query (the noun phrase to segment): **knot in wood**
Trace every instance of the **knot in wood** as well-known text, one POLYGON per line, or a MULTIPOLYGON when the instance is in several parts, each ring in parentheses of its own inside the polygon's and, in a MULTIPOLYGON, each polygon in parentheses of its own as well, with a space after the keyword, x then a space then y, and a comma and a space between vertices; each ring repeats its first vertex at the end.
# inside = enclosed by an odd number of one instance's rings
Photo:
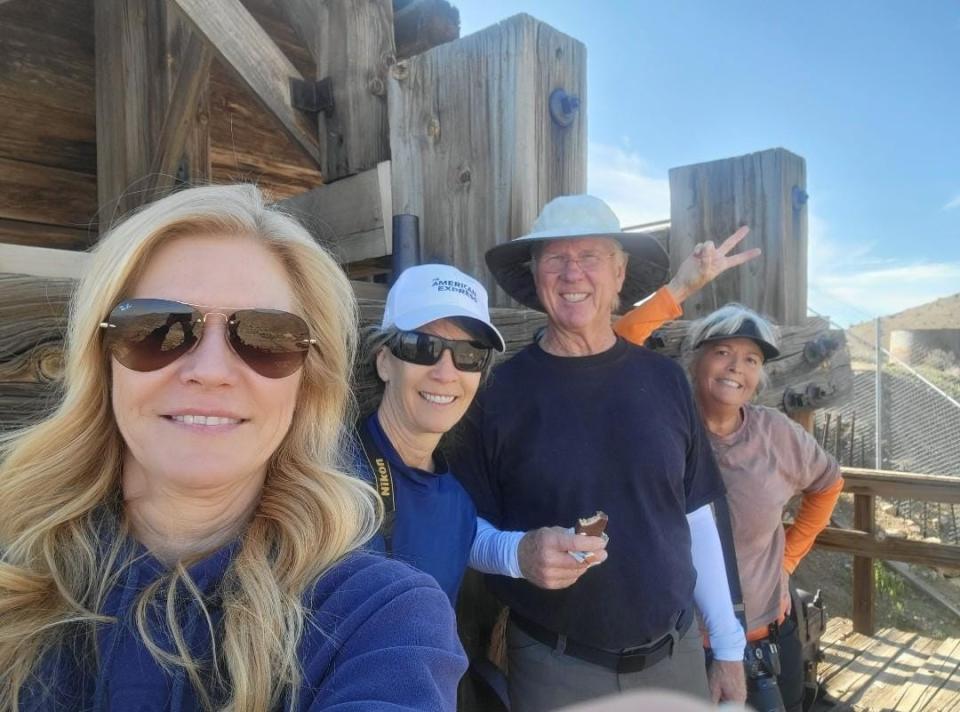
POLYGON ((438 119, 434 117, 428 122, 426 132, 428 137, 435 142, 439 140, 441 131, 440 123, 438 119))
POLYGON ((472 178, 471 171, 467 168, 463 168, 465 169, 461 169, 458 175, 458 180, 460 184, 467 184, 471 182, 472 178))
POLYGON ((370 93, 376 96, 383 96, 386 92, 385 84, 381 78, 376 75, 368 80, 367 87, 370 93))
POLYGON ((409 73, 408 64, 404 61, 399 61, 390 68, 391 76, 398 81, 402 81, 406 79, 409 73))

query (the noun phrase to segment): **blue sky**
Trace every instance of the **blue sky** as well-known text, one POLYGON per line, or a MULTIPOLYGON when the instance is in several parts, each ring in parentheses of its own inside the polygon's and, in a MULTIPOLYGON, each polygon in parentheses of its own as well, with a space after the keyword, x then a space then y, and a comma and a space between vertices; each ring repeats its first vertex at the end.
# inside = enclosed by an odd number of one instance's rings
POLYGON ((672 167, 782 146, 806 158, 810 199, 809 306, 845 324, 907 308, 960 290, 960 2, 944 0, 763 2, 759 0, 642 2, 622 0, 457 0, 463 36, 523 11, 584 42, 588 58, 589 190, 609 200, 625 225, 670 217, 667 172, 672 167))

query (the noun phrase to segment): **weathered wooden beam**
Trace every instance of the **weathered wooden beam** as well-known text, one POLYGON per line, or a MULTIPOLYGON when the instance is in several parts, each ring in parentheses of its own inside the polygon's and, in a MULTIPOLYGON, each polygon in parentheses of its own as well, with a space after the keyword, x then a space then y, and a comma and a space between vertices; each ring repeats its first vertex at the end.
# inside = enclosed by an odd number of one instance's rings
POLYGON ((393 20, 391 0, 282 0, 279 5, 314 57, 317 73, 315 79, 329 79, 333 95, 333 106, 318 114, 321 164, 325 182, 329 182, 372 168, 390 157, 386 99, 386 71, 395 61, 393 20))
POLYGON ((154 134, 152 98, 157 68, 152 56, 159 46, 158 27, 149 0, 94 0, 96 63, 97 188, 101 232, 106 230, 118 218, 144 202, 148 186, 145 182, 150 167, 154 134))
POLYGON ((250 93, 235 76, 220 60, 215 60, 211 71, 209 124, 211 179, 214 183, 252 182, 257 184, 271 200, 278 200, 307 191, 321 184, 323 180, 318 164, 291 141, 276 119, 261 107, 258 102, 250 99, 250 93))
POLYGON ((960 504, 960 479, 956 476, 932 475, 873 470, 861 468, 845 467, 841 469, 844 479, 844 491, 860 495, 878 496, 890 499, 906 499, 953 504, 960 504))
POLYGON ((170 0, 181 12, 190 25, 210 43, 217 55, 243 82, 264 107, 276 118, 294 141, 318 164, 321 158, 315 122, 303 112, 293 108, 291 101, 290 79, 304 79, 300 73, 238 0, 170 0))
POLYGON ((4 96, 29 112, 40 112, 45 108, 94 113, 94 49, 91 1, 61 2, 57 0, 31 0, 5 4, 0 12, 0 85, 4 96))
POLYGON ((84 227, 96 219, 97 209, 97 178, 93 175, 8 159, 0 159, 0 218, 71 227, 84 227))
POLYGON ((404 59, 423 52, 434 47, 457 39, 460 35, 460 19, 459 10, 446 0, 393 0, 394 16, 394 36, 397 59, 404 59))
MULTIPOLYGON (((3 93, 10 87, 6 80, 0 79, 0 128, 2 135, 0 142, 0 157, 13 160, 93 175, 96 170, 96 135, 94 111, 85 112, 80 110, 40 106, 3 93)), ((18 82, 18 78, 10 78, 11 82, 18 82)))
POLYGON ((728 271, 683 304, 685 318, 692 319, 702 316, 729 302, 736 301, 771 317, 781 324, 801 324, 807 315, 807 203, 805 162, 801 157, 779 148, 733 158, 675 168, 669 171, 671 200, 670 243, 671 273, 675 271, 699 242, 723 239, 744 224, 752 229, 740 248, 762 247, 763 256, 738 269, 728 271))
POLYGON ((201 184, 209 175, 209 154, 207 125, 208 97, 206 93, 213 56, 213 52, 207 43, 193 31, 184 40, 183 50, 178 59, 178 68, 169 95, 169 99, 157 140, 150 171, 151 186, 148 194, 153 198, 160 198, 174 186, 185 153, 190 156, 193 164, 187 171, 186 181, 201 184), (192 137, 195 144, 189 146, 192 137))
POLYGON ((306 193, 281 201, 279 205, 302 222, 316 239, 334 251, 342 264, 390 255, 392 251, 392 201, 390 181, 390 162, 384 162, 375 168, 330 184, 317 187, 306 193))
POLYGON ((96 238, 96 231, 95 226, 85 229, 14 220, 0 219, 0 243, 44 247, 65 250, 83 250, 90 246, 96 238))
POLYGON ((817 536, 816 545, 825 550, 872 558, 954 568, 960 567, 960 546, 929 543, 889 538, 879 539, 873 534, 859 531, 847 530, 828 527, 817 536))
POLYGON ((422 260, 448 262, 482 279, 494 305, 510 305, 510 299, 496 285, 486 267, 483 256, 489 248, 527 232, 544 204, 557 195, 582 192, 586 189, 586 50, 580 42, 527 15, 518 15, 499 24, 398 63, 390 72, 388 91, 395 213, 408 213, 420 216, 422 260), (550 94, 559 88, 580 99, 580 109, 555 121, 551 118, 550 94))
MULTIPOLYGON (((875 575, 873 558, 855 555, 853 559, 852 614, 854 631, 870 636, 874 634, 876 625, 875 602, 875 575)), ((875 512, 875 498, 869 495, 858 494, 854 496, 854 529, 872 535, 876 533, 875 512)))
MULTIPOLYGON (((87 266, 89 255, 81 252, 40 247, 18 245, 0 244, 0 273, 11 273, 51 279, 77 279, 83 274, 87 266)), ((7 294, 12 298, 14 294, 7 294)))

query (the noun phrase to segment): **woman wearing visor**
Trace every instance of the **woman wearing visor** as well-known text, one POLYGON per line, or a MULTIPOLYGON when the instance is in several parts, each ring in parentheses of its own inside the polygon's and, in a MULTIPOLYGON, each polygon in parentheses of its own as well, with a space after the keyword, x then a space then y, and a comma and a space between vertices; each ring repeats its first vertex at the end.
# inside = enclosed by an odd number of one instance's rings
POLYGON ((0 710, 141 710, 315 711, 329 709, 451 710, 465 663, 448 600, 429 576, 399 563, 356 551, 379 527, 375 495, 343 462, 344 423, 351 422, 350 374, 357 328, 353 292, 339 265, 294 220, 268 207, 253 185, 185 189, 142 209, 100 239, 71 305, 62 398, 50 417, 1 443, 0 481, 0 710))
MULTIPOLYGON (((767 641, 778 643, 781 670, 777 678, 780 697, 787 712, 799 712, 803 703, 803 660, 796 619, 791 613, 789 578, 828 522, 843 485, 838 464, 807 432, 780 412, 751 402, 767 381, 765 363, 780 356, 777 328, 754 312, 738 304, 729 304, 692 323, 684 340, 683 357, 702 418, 726 488, 745 609, 748 644, 761 645, 767 641), (796 495, 803 497, 794 524, 784 531, 781 518, 784 507, 796 495)), ((649 302, 631 311, 614 326, 626 338, 645 337, 664 320, 649 302)), ((689 267, 690 272, 714 273, 712 265, 721 265, 733 239, 747 234, 744 227, 714 251, 712 244, 698 248, 689 267)), ((749 685, 748 703, 759 703, 752 694, 762 694, 749 685)))

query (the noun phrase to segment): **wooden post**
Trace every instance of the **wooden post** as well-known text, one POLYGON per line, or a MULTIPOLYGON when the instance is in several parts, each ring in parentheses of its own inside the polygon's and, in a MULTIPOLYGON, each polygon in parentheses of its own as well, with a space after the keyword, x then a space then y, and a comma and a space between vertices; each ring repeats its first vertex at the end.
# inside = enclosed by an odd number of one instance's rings
POLYGON ((671 169, 669 173, 671 200, 670 260, 672 274, 700 241, 724 239, 742 225, 750 225, 751 231, 741 248, 761 247, 764 256, 739 269, 730 270, 684 303, 684 314, 687 319, 698 318, 728 302, 736 301, 771 317, 781 324, 801 325, 807 314, 807 224, 805 162, 801 157, 779 148, 733 158, 671 169))
POLYGON ((280 8, 313 55, 317 69, 316 79, 329 79, 333 94, 333 108, 319 113, 320 166, 326 183, 375 167, 390 157, 386 99, 386 72, 395 62, 393 14, 391 0, 280 0, 280 8))
POLYGON ((586 187, 586 52, 582 43, 527 15, 518 15, 486 29, 395 64, 389 76, 388 95, 394 213, 410 213, 420 217, 422 260, 450 263, 478 277, 485 284, 493 305, 510 305, 510 299, 496 286, 486 267, 483 256, 490 247, 526 233, 543 205, 556 195, 583 192, 586 187), (549 95, 558 88, 579 99, 579 109, 570 112, 566 127, 551 118, 549 95))
POLYGON ((155 134, 150 88, 160 75, 155 60, 158 47, 157 26, 149 0, 96 0, 94 6, 96 73, 97 186, 101 232, 106 230, 114 220, 142 203, 140 195, 148 187, 144 182, 151 164, 152 138, 155 134))
MULTIPOLYGON (((874 559, 855 555, 853 561, 853 630, 868 636, 875 635, 875 610, 874 559)), ((854 494, 854 528, 873 535, 875 531, 875 499, 873 495, 854 494)))
POLYGON ((96 60, 97 189, 101 231, 109 227, 116 219, 150 199, 166 192, 174 185, 182 160, 186 160, 182 178, 201 183, 209 177, 209 155, 206 122, 207 95, 206 89, 211 53, 199 37, 191 37, 188 29, 170 12, 165 4, 154 0, 95 0, 96 60))

